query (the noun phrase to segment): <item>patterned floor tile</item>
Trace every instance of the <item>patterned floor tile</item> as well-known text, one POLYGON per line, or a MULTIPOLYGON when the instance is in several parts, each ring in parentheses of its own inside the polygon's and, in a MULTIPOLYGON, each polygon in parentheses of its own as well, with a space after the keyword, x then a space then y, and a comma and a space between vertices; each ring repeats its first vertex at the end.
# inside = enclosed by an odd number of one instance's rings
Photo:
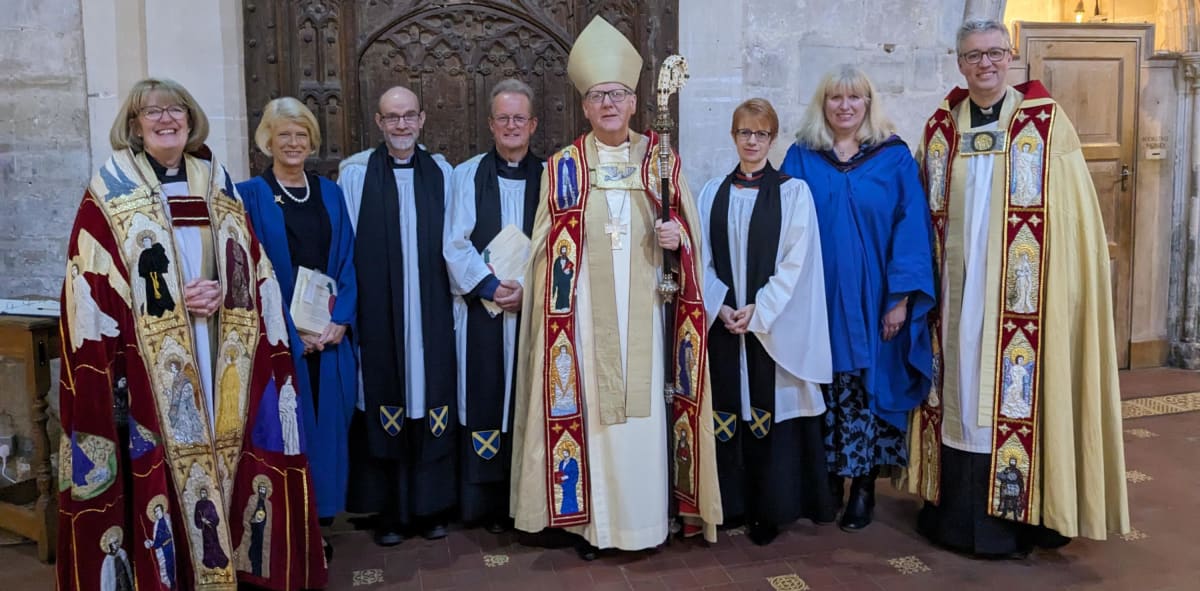
POLYGON ((1137 438, 1145 439, 1149 438, 1158 437, 1158 434, 1149 430, 1141 428, 1135 428, 1131 429, 1125 429, 1125 433, 1137 438))
POLYGON ((1134 541, 1146 539, 1149 537, 1147 534, 1137 529, 1131 529, 1130 533, 1122 534, 1121 535, 1122 540, 1127 541, 1134 541))
POLYGON ((482 556, 485 566, 492 568, 503 566, 509 563, 509 556, 504 554, 491 554, 482 556))
POLYGON ((931 570, 928 566, 915 555, 911 555, 890 559, 886 562, 901 573, 906 575, 924 572, 930 572, 931 570))
POLYGON ((1133 399, 1122 401, 1122 414, 1125 419, 1196 411, 1200 411, 1200 392, 1191 392, 1193 393, 1174 394, 1133 399))
POLYGON ((376 568, 371 569, 363 569, 354 571, 352 577, 352 584, 354 587, 380 584, 384 583, 383 570, 376 568))
POLYGON ((1139 483, 1152 481, 1153 477, 1136 470, 1128 470, 1126 474, 1127 481, 1131 483, 1139 483))
POLYGON ((766 578, 768 582, 775 591, 810 591, 811 587, 802 579, 797 574, 789 574, 766 578))

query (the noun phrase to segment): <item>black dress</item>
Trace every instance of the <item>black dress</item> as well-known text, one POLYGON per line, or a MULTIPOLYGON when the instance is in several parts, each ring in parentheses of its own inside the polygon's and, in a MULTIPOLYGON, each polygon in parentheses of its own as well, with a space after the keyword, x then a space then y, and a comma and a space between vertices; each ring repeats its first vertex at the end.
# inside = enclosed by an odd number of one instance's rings
MULTIPOLYGON (((282 189, 272 169, 268 168, 263 174, 282 210, 292 268, 293 281, 301 266, 331 274, 328 265, 332 233, 330 219, 322 198, 319 177, 314 173, 305 171, 308 181, 307 194, 305 187, 287 187, 287 191, 296 198, 288 196, 282 189)), ((321 378, 320 364, 321 354, 317 350, 303 357, 308 369, 313 401, 314 413, 319 416, 319 394, 321 378)))

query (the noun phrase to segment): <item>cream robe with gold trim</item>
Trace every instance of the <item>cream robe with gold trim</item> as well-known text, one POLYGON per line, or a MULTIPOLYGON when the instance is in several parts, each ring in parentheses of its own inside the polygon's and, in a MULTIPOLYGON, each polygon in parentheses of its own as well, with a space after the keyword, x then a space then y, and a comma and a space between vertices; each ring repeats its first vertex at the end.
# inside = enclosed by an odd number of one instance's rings
MULTIPOLYGON (((1060 106, 1051 127, 1046 191, 1049 229, 1047 237, 1048 261, 1043 277, 1046 283, 1043 311, 1039 433, 1040 489, 1029 492, 1040 497, 1041 522, 1065 536, 1105 540, 1109 531, 1124 533, 1130 531, 1125 473, 1122 423, 1113 320, 1107 239, 1096 194, 1075 129, 1060 106)), ((961 294, 962 270, 964 199, 968 169, 965 156, 956 155, 949 180, 951 197, 946 244, 947 274, 941 281, 949 282, 941 342, 945 348, 943 433, 962 433, 958 385, 957 325, 961 294)), ((982 340, 978 402, 978 425, 991 427, 994 406, 1001 261, 1004 245, 1004 183, 1010 182, 1004 156, 995 157, 989 216, 985 314, 982 340)), ((919 494, 918 470, 922 461, 919 410, 912 412, 909 433, 910 466, 899 476, 899 487, 919 494)), ((999 129, 1007 129, 1018 107, 1048 103, 1053 99, 1038 99, 1022 105, 1023 95, 1010 86, 999 118, 999 129)), ((968 101, 964 100, 953 109, 960 132, 971 128, 968 101)), ((924 162, 925 145, 918 149, 918 162, 924 162)))
MULTIPOLYGON (((567 528, 597 546, 632 550, 659 545, 668 534, 666 421, 663 397, 661 308, 656 291, 661 255, 653 229, 656 214, 648 196, 640 191, 629 191, 630 234, 624 238, 630 257, 627 372, 627 417, 621 422, 602 425, 598 392, 601 379, 610 383, 614 371, 620 381, 620 366, 613 368, 602 360, 621 359, 614 295, 601 297, 605 287, 614 285, 612 253, 604 225, 610 215, 605 190, 592 189, 587 206, 584 251, 576 293, 579 299, 575 342, 581 373, 594 512, 590 524, 567 528)), ((549 525, 546 480, 545 412, 543 403, 545 355, 543 303, 545 299, 547 262, 545 248, 550 228, 550 188, 543 173, 541 200, 532 231, 532 259, 526 278, 515 395, 511 512, 518 530, 537 532, 549 525)), ((700 470, 699 492, 705 539, 715 543, 717 526, 722 518, 716 468, 711 399, 705 395, 699 420, 700 470)), ((681 195, 675 196, 682 216, 691 226, 693 244, 701 248, 700 218, 686 183, 680 178, 681 195)), ((630 132, 629 162, 641 163, 646 153, 648 137, 630 132)), ((601 163, 593 135, 585 140, 589 163, 601 163)), ((701 376, 709 392, 708 370, 701 376)))

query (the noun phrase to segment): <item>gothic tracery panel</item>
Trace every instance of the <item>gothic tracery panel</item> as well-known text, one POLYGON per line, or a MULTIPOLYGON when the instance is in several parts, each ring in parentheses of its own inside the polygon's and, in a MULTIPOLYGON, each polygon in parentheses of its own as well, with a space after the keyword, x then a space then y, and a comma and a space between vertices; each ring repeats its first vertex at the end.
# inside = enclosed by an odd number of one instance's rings
POLYGON ((677 36, 676 0, 518 0, 485 2, 398 0, 339 1, 335 0, 246 0, 245 9, 247 101, 253 172, 260 172, 270 161, 253 146, 253 134, 267 101, 278 96, 296 96, 312 109, 322 128, 324 143, 309 165, 323 174, 335 176, 338 161, 381 140, 373 119, 379 94, 395 84, 409 87, 420 96, 428 118, 420 141, 455 164, 491 146, 487 123, 491 85, 506 77, 518 77, 535 88, 539 126, 532 148, 543 157, 587 128, 578 96, 566 75, 566 59, 572 40, 596 13, 604 16, 629 35, 647 59, 638 93, 640 108, 633 127, 647 128, 653 112, 652 67, 675 48, 677 36))

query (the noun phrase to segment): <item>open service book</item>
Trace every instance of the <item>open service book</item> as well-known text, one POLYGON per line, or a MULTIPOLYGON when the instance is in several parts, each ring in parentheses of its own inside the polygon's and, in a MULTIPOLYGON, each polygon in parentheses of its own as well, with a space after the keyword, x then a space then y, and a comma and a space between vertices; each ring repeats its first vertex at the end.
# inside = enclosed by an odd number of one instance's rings
POLYGON ((298 270, 294 292, 290 306, 290 310, 295 326, 299 332, 314 335, 320 335, 331 321, 331 315, 337 293, 336 280, 318 271, 301 266, 298 270))
MULTIPOLYGON (((509 224, 502 229, 493 239, 484 250, 482 254, 485 262, 499 280, 514 280, 521 281, 528 263, 531 245, 530 239, 515 225, 509 224)), ((483 305, 492 317, 499 315, 503 310, 491 300, 482 300, 483 305)))

